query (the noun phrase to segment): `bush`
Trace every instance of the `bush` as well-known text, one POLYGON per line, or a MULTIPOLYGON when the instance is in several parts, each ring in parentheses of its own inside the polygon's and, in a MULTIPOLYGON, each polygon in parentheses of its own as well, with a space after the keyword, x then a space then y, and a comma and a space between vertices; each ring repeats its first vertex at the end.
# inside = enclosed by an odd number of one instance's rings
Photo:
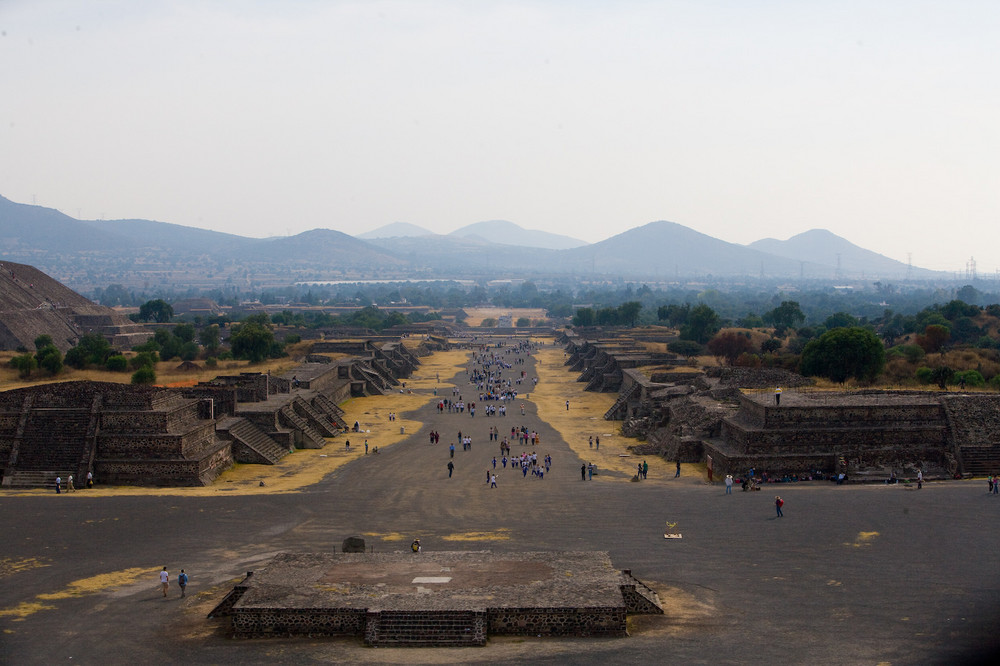
POLYGON ((24 353, 14 357, 10 361, 10 366, 18 370, 19 377, 26 380, 37 367, 37 362, 33 354, 28 353, 24 353))
POLYGON ((902 358, 913 365, 925 359, 926 353, 923 348, 915 344, 908 344, 906 345, 897 345, 887 350, 887 357, 892 358, 902 358))
POLYGON ((952 378, 952 382, 961 386, 978 387, 985 386, 986 383, 984 378, 981 373, 976 370, 967 370, 954 373, 952 378))
POLYGON ((667 348, 669 352, 685 357, 698 356, 703 352, 703 346, 696 342, 688 340, 679 340, 668 343, 667 348))
POLYGON ((216 368, 218 365, 218 359, 215 357, 208 357, 205 361, 205 366, 209 368, 216 368))
POLYGON ((914 375, 919 382, 923 384, 929 384, 932 382, 933 370, 926 366, 922 366, 915 371, 914 375))
POLYGON ((156 379, 156 374, 152 367, 144 366, 134 372, 131 378, 131 384, 149 385, 155 383, 156 379))
POLYGON ((134 369, 138 369, 144 367, 154 368, 158 358, 157 352, 151 351, 143 351, 130 359, 129 364, 134 369))
POLYGON ((105 364, 106 369, 113 372, 124 372, 128 370, 129 364, 128 360, 124 355, 118 354, 108 358, 105 364))

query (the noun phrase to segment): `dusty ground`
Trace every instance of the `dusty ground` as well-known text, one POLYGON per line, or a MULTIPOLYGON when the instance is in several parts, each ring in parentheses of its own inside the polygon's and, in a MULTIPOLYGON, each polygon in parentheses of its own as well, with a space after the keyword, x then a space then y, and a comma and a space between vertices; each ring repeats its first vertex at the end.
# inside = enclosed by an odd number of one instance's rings
MULTIPOLYGON (((625 443, 601 437, 606 470, 591 482, 580 479, 579 466, 592 455, 583 435, 595 429, 614 432, 596 413, 610 396, 588 396, 561 363, 561 350, 540 353, 539 386, 525 401, 527 414, 501 418, 437 413, 431 385, 349 406, 364 418, 384 453, 344 457, 328 472, 289 470, 290 486, 245 487, 219 482, 238 489, 207 494, 36 494, 22 497, 0 492, 0 663, 253 663, 280 664, 366 662, 395 663, 790 663, 857 664, 968 663, 997 649, 1000 574, 996 569, 998 503, 981 483, 927 483, 922 491, 889 486, 839 486, 822 483, 780 484, 774 492, 724 494, 691 469, 679 480, 651 463, 650 480, 632 484, 629 463, 617 470, 611 466, 625 443), (354 639, 285 639, 237 641, 226 638, 225 622, 204 618, 236 580, 280 551, 310 552, 334 549, 349 535, 362 535, 374 551, 401 550, 416 535, 428 550, 602 550, 660 592, 667 615, 631 619, 628 639, 495 638, 483 649, 370 649, 354 639), (542 481, 500 468, 496 490, 483 483, 496 450, 488 444, 487 427, 502 421, 503 428, 522 423, 542 434, 538 454, 551 453, 556 464, 542 481), (447 477, 447 443, 460 429, 474 436, 473 450, 456 452, 454 478, 447 477), (155 577, 163 564, 171 571, 170 597, 162 598, 155 577), (179 598, 174 578, 182 566, 192 575, 186 599, 179 598), (785 518, 774 518, 773 494, 785 497, 785 518), (389 444, 404 419, 416 430, 389 444), (433 447, 425 435, 432 428, 442 432, 442 444, 433 447), (401 418, 391 428, 382 419, 392 410, 401 418), (666 531, 682 534, 682 539, 663 539, 666 531)), ((442 358, 441 383, 468 391, 461 354, 442 358)), ((429 382, 429 358, 412 381, 429 382)), ((338 438, 318 454, 336 455, 338 438)))

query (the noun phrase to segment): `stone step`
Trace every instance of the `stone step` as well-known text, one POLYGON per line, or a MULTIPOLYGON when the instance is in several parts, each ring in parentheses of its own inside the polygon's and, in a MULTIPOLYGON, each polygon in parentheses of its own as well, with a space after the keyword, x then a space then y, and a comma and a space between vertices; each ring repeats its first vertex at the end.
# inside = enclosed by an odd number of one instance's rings
MULTIPOLYGON (((42 471, 32 470, 28 471, 14 470, 4 477, 3 484, 5 487, 16 488, 38 488, 49 487, 54 488, 55 480, 57 477, 61 477, 65 488, 68 478, 73 473, 69 471, 42 471)), ((79 488, 81 484, 74 478, 74 485, 79 488)))
POLYGON ((478 613, 470 611, 415 611, 385 611, 369 614, 366 630, 366 640, 371 645, 386 646, 390 645, 403 646, 440 646, 485 645, 485 612, 478 613))

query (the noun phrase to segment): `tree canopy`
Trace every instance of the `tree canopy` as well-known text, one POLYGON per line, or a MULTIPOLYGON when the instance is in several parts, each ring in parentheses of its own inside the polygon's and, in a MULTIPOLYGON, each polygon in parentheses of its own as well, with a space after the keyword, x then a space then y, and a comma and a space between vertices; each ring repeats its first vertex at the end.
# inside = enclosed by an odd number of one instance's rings
POLYGON ((801 359, 801 371, 805 375, 826 377, 841 383, 852 377, 862 381, 872 381, 884 369, 886 356, 885 349, 880 339, 870 330, 860 327, 836 328, 811 341, 804 348, 801 359))

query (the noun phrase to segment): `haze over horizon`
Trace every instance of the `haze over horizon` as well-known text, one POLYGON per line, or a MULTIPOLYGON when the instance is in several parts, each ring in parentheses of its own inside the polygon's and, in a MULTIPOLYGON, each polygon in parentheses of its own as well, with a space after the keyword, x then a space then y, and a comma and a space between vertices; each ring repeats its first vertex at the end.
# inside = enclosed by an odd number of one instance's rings
POLYGON ((442 234, 490 218, 594 242, 656 220, 669 220, 723 240, 744 244, 821 228, 896 260, 935 270, 962 271, 974 256, 979 274, 992 277, 1000 266, 998 130, 1000 92, 994 84, 1000 48, 993 35, 1000 8, 991 2, 928 3, 839 1, 748 3, 732 0, 598 3, 427 0, 370 2, 278 1, 134 3, 7 0, 0 9, 0 84, 5 93, 0 112, 0 194, 16 202, 48 206, 80 219, 144 218, 256 237, 289 235, 320 227, 357 235, 399 220, 442 234))

